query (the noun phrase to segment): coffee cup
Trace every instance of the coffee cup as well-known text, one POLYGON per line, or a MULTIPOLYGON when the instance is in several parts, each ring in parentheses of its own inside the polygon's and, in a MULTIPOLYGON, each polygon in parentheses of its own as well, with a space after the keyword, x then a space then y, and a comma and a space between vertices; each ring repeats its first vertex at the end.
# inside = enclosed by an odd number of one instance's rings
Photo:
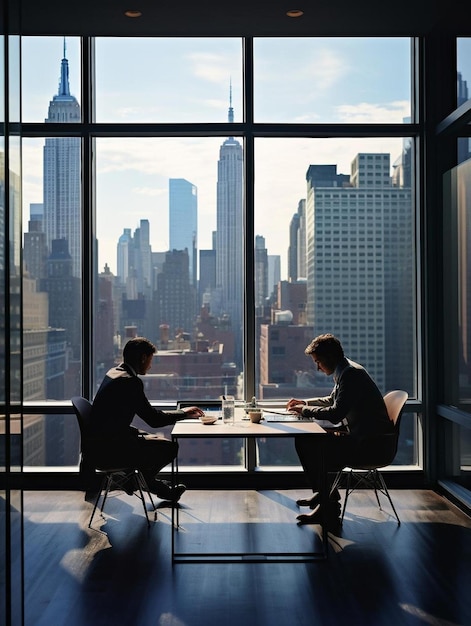
POLYGON ((262 411, 259 409, 250 409, 248 412, 249 418, 252 423, 259 423, 262 417, 262 411))

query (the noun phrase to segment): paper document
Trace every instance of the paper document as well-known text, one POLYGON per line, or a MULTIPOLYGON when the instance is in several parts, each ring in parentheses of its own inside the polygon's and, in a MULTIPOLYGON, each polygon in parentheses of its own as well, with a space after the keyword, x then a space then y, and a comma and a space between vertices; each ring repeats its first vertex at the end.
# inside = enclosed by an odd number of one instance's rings
POLYGON ((268 409, 264 408, 263 411, 265 420, 268 422, 314 422, 327 429, 334 429, 342 426, 342 422, 334 424, 328 420, 321 419, 317 419, 310 417, 304 417, 295 412, 284 409, 268 409))

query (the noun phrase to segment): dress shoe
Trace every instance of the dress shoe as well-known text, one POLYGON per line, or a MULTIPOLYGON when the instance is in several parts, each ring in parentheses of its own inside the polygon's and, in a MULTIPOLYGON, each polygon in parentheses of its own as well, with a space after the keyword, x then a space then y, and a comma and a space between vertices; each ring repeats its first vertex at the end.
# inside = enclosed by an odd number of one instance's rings
POLYGON ((167 481, 154 480, 148 482, 148 487, 150 492, 156 495, 161 499, 175 503, 178 502, 182 495, 186 490, 186 486, 182 484, 178 484, 173 487, 167 483, 167 481))
POLYGON ((297 506, 305 506, 309 507, 313 510, 319 503, 319 496, 320 496, 319 492, 314 492, 312 497, 310 498, 302 498, 297 500, 296 502, 297 506))
POLYGON ((320 505, 318 504, 311 513, 307 514, 302 514, 298 515, 296 519, 298 520, 298 525, 314 524, 318 524, 321 522, 320 505))
POLYGON ((297 516, 297 521, 298 525, 320 524, 324 521, 330 530, 337 530, 340 526, 340 512, 339 507, 328 507, 327 515, 325 520, 322 520, 322 517, 320 509, 320 504, 309 514, 301 514, 297 516))

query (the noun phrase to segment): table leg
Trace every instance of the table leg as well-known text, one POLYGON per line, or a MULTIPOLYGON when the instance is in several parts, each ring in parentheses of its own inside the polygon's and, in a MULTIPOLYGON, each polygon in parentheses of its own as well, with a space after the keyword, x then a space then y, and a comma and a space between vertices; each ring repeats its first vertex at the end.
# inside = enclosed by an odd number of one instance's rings
MULTIPOLYGON (((178 503, 173 503, 171 509, 172 509, 171 518, 171 524, 172 528, 171 533, 171 543, 172 563, 176 562, 175 561, 175 533, 179 527, 179 508, 178 503)), ((171 485, 173 489, 178 482, 178 456, 172 460, 171 475, 171 485)), ((172 441, 175 441, 177 444, 177 439, 172 436, 172 441)))
POLYGON ((321 497, 320 508, 321 516, 322 538, 324 556, 327 558, 328 548, 328 518, 329 496, 328 475, 325 454, 325 445, 319 445, 319 468, 321 480, 321 497))

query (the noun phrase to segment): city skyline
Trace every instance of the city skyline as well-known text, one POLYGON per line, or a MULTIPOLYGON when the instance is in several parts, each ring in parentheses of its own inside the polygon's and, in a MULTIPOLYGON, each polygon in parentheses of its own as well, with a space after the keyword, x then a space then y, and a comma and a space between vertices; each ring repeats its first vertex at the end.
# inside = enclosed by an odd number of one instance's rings
MULTIPOLYGON (((242 383, 246 362, 244 294, 252 278, 244 275, 244 219, 244 195, 245 149, 243 138, 231 132, 236 117, 230 80, 228 94, 227 123, 224 135, 192 138, 158 137, 96 137, 91 144, 96 175, 90 182, 96 194, 96 229, 90 224, 99 258, 96 278, 98 290, 92 301, 96 316, 93 332, 96 378, 120 356, 124 340, 136 334, 145 335, 159 347, 155 376, 147 378, 155 398, 221 393, 228 383, 240 399, 245 395, 242 383), (203 250, 216 252, 206 258, 207 282, 204 294, 198 291, 192 265, 203 250), (137 210, 132 200, 138 185, 147 199, 137 210), (211 182, 212 204, 201 200, 200 189, 211 182), (203 372, 200 366, 205 359, 209 367, 203 372)), ((255 325, 254 350, 256 363, 255 392, 264 398, 280 397, 306 382, 311 389, 310 363, 302 360, 295 366, 283 358, 291 347, 283 342, 290 336, 276 327, 292 326, 299 342, 305 341, 306 333, 332 331, 341 336, 352 357, 364 362, 382 386, 386 381, 385 361, 399 362, 390 346, 387 359, 383 349, 399 316, 387 317, 388 306, 394 301, 396 285, 411 285, 415 271, 413 261, 400 270, 396 260, 382 252, 395 238, 383 227, 385 241, 378 243, 383 233, 375 232, 374 249, 370 243, 369 211, 374 211, 377 230, 397 218, 390 188, 411 187, 410 171, 405 175, 403 156, 409 145, 408 139, 278 139, 257 137, 254 141, 254 237, 255 325), (297 246, 298 267, 307 266, 292 290, 280 284, 273 291, 268 276, 286 281, 289 247, 297 246), (297 213, 302 234, 297 241, 289 226, 297 213), (258 365, 264 362, 268 376, 262 386, 258 365), (317 220, 324 209, 328 220, 323 224, 317 220), (259 342, 262 334, 278 345, 259 342), (368 164, 371 156, 381 167, 368 164), (293 177, 300 183, 294 193, 293 177), (341 237, 336 229, 343 220, 341 237), (394 152, 383 147, 395 144, 394 152)), ((81 346, 79 304, 82 284, 72 273, 67 244, 82 229, 79 196, 76 189, 79 139, 63 135, 44 139, 43 184, 46 213, 48 191, 64 186, 58 200, 74 199, 73 205, 56 201, 49 222, 70 228, 49 237, 48 278, 36 285, 49 295, 49 326, 41 331, 46 340, 54 339, 52 332, 63 330, 60 358, 61 371, 47 370, 64 385, 55 385, 53 397, 73 394, 80 386, 81 346)), ((45 121, 70 121, 80 116, 79 101, 70 93, 67 50, 64 42, 59 84, 45 121)), ((408 309, 403 311, 404 337, 411 338, 407 365, 412 365, 414 327, 408 309)), ((412 240, 408 237, 401 260, 413 258, 412 240)), ((79 255, 88 245, 79 239, 79 255)), ((32 246, 36 234, 27 237, 32 246)), ((38 203, 30 203, 35 213, 38 203)))
MULTIPOLYGON (((162 251, 168 250, 168 182, 170 178, 185 178, 197 186, 199 205, 198 233, 199 249, 210 249, 212 232, 216 229, 216 208, 217 156, 220 138, 138 138, 130 139, 97 139, 97 231, 100 235, 99 269, 106 264, 116 273, 116 243, 131 212, 134 224, 145 218, 159 224, 152 234, 152 249, 162 251)), ((311 58, 319 53, 319 61, 315 74, 320 79, 330 73, 330 78, 316 85, 317 103, 319 115, 336 115, 340 121, 368 122, 381 120, 401 122, 409 111, 407 40, 389 41, 379 39, 372 42, 328 40, 312 41, 285 41, 289 58, 298 53, 303 61, 301 67, 312 68, 311 58), (372 87, 368 104, 360 99, 361 88, 352 90, 349 77, 337 70, 347 53, 352 57, 347 66, 356 63, 355 80, 372 87), (376 61, 375 86, 363 75, 366 50, 383 49, 376 61), (328 113, 324 102, 330 92, 337 104, 328 113), (398 65, 392 76, 387 77, 381 67, 398 65), (338 92, 339 81, 345 83, 343 90, 338 92)), ((402 150, 401 140, 384 138, 347 140, 339 139, 278 139, 260 138, 255 141, 255 234, 265 236, 268 253, 281 255, 281 276, 286 278, 289 223, 301 199, 306 195, 306 171, 311 163, 334 163, 347 175, 356 152, 388 152, 395 158, 402 150), (275 210, 282 216, 275 223, 271 218, 275 210)), ((180 63, 186 62, 183 75, 187 89, 189 107, 193 110, 203 102, 202 86, 209 87, 206 110, 212 122, 226 120, 230 83, 232 87, 234 118, 236 122, 241 120, 241 56, 237 42, 223 40, 218 49, 214 42, 191 40, 180 50, 181 42, 167 41, 165 45, 174 46, 180 63)), ((63 38, 57 37, 40 41, 36 38, 24 38, 24 117, 26 121, 44 119, 44 104, 56 90, 63 38), (47 79, 39 84, 34 69, 39 61, 47 79), (41 97, 42 116, 38 111, 41 97)), ((42 139, 23 139, 24 169, 24 209, 29 212, 29 204, 41 200, 41 161, 42 139)), ((80 92, 78 39, 66 38, 70 70, 71 94, 80 92)), ((292 100, 277 94, 277 105, 284 116, 295 113, 292 100)), ((267 87, 259 96, 260 103, 269 103, 275 85, 267 66, 267 87)), ((275 45, 275 41, 257 42, 261 62, 257 65, 260 79, 264 72, 263 59, 269 55, 262 48, 275 45)), ((97 41, 100 50, 116 53, 120 57, 116 41, 97 41)), ((108 73, 100 82, 106 88, 114 79, 110 75, 119 71, 119 65, 106 65, 108 73)), ((115 92, 110 102, 126 102, 131 92, 121 83, 121 95, 115 92)), ((150 43, 132 41, 131 49, 144 60, 144 47, 150 43)), ((259 104, 260 117, 270 118, 270 111, 259 104)), ((139 86, 139 73, 147 68, 138 66, 135 84, 139 86)), ((286 80, 287 73, 281 72, 282 82, 286 80)), ((137 122, 140 111, 133 109, 137 122)), ((301 99, 309 109, 305 95, 301 99)))

